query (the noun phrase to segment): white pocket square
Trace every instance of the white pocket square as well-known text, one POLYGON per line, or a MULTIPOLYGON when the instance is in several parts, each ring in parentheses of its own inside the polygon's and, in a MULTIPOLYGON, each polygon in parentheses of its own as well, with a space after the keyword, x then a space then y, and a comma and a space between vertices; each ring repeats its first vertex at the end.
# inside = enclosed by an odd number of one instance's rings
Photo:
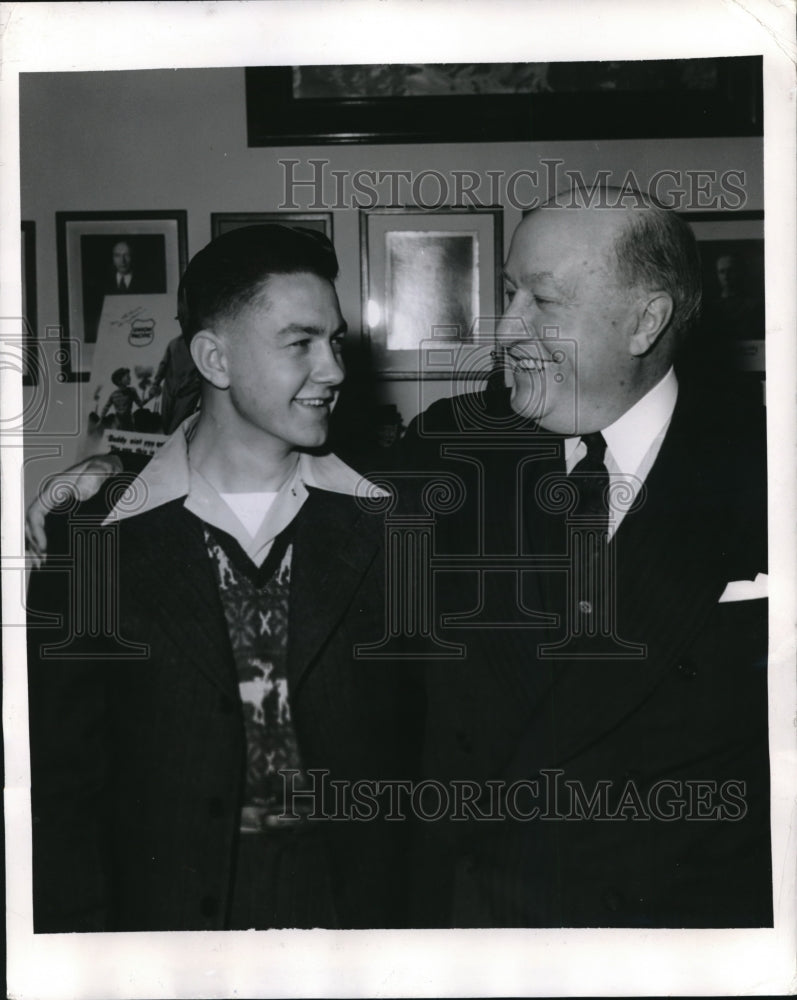
POLYGON ((734 602, 766 598, 768 594, 768 578, 766 574, 759 573, 754 580, 742 580, 729 582, 719 600, 720 603, 727 602, 734 602))

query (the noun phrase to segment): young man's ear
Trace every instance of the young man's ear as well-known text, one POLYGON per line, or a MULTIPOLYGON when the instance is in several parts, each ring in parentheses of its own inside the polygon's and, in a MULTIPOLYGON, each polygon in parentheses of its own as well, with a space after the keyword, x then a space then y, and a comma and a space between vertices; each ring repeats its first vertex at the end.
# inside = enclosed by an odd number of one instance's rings
POLYGON ((190 350, 193 361, 203 378, 219 389, 228 389, 230 382, 228 372, 228 363, 224 343, 221 337, 210 330, 200 330, 193 337, 190 344, 190 350))
POLYGON ((641 302, 636 329, 631 337, 630 350, 633 356, 641 357, 648 353, 653 347, 669 325, 673 311, 673 299, 667 292, 658 292, 649 296, 641 302))

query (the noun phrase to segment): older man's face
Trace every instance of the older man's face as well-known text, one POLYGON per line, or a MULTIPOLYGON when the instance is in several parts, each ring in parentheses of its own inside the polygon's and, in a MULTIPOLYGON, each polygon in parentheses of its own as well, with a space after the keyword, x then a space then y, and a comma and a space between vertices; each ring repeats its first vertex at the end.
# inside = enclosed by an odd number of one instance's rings
POLYGON ((536 419, 543 428, 562 434, 586 433, 606 426, 626 410, 625 396, 637 359, 631 356, 629 342, 635 326, 634 299, 629 291, 619 286, 614 264, 613 241, 622 220, 616 213, 548 208, 531 213, 515 231, 505 269, 508 303, 499 328, 499 339, 507 348, 512 374, 511 406, 518 414, 536 419))

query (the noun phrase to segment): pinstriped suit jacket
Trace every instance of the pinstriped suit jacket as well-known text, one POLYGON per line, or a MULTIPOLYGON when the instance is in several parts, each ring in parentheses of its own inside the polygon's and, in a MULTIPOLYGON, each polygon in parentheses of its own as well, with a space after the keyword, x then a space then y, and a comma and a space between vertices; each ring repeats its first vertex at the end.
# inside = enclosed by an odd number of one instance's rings
MULTIPOLYGON (((245 748, 237 681, 224 616, 199 522, 176 501, 101 531, 119 531, 118 578, 110 571, 88 589, 96 600, 97 587, 110 587, 115 604, 116 638, 73 637, 65 656, 47 658, 42 647, 63 641, 78 612, 69 575, 46 569, 33 574, 29 592, 29 658, 34 839, 34 918, 36 931, 223 929, 229 899, 245 748), (119 640, 144 646, 144 655, 118 660, 119 640), (62 627, 37 626, 39 612, 60 614, 62 627)), ((353 645, 381 639, 384 628, 383 524, 380 517, 360 511, 353 497, 313 489, 296 521, 289 613, 289 685, 291 705, 305 767, 325 769, 338 780, 410 776, 415 742, 411 720, 419 705, 406 666, 353 659, 353 645)), ((326 830, 332 862, 334 903, 342 926, 394 926, 402 924, 407 882, 400 827, 332 822, 326 830)), ((100 509, 100 520, 109 504, 99 498, 71 517, 100 509)), ((105 496, 119 492, 110 482, 105 496)))
MULTIPOLYGON (((484 791, 476 810, 460 822, 427 826, 419 854, 415 922, 448 926, 755 926, 771 925, 766 672, 767 636, 766 600, 718 603, 729 581, 751 579, 766 569, 765 446, 757 415, 735 413, 682 389, 670 428, 646 483, 646 502, 627 514, 611 544, 615 565, 609 581, 616 609, 616 636, 645 650, 631 660, 610 649, 602 659, 578 659, 597 650, 588 638, 578 635, 560 660, 542 656, 541 644, 562 639, 579 606, 567 610, 567 574, 544 572, 440 572, 437 589, 438 613, 457 616, 439 635, 468 645, 465 662, 430 665, 426 671, 428 707, 424 775, 477 782, 484 791), (552 791, 557 782, 573 782, 589 797, 602 781, 610 786, 610 814, 625 801, 626 811, 612 820, 575 808, 569 785, 557 804, 552 791), (489 780, 507 787, 517 781, 532 782, 507 819, 483 820, 490 811, 489 780), (742 796, 743 805, 723 802, 722 796, 742 796), (536 804, 546 818, 527 819, 536 804)), ((563 470, 559 441, 526 425, 512 427, 506 393, 488 393, 436 403, 410 427, 405 443, 405 465, 429 471, 444 469, 462 478, 468 500, 459 511, 436 520, 436 552, 561 554, 567 547, 561 518, 529 501, 544 474, 563 470)))

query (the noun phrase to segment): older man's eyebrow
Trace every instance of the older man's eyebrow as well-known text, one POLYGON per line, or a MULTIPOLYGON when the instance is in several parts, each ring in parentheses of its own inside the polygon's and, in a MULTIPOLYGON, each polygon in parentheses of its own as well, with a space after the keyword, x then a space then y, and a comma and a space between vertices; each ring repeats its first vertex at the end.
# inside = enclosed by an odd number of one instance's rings
POLYGON ((551 271, 523 272, 517 280, 514 278, 504 269, 503 274, 505 281, 516 287, 520 284, 523 285, 536 285, 545 284, 553 290, 564 296, 571 294, 571 289, 568 285, 557 279, 551 271))

